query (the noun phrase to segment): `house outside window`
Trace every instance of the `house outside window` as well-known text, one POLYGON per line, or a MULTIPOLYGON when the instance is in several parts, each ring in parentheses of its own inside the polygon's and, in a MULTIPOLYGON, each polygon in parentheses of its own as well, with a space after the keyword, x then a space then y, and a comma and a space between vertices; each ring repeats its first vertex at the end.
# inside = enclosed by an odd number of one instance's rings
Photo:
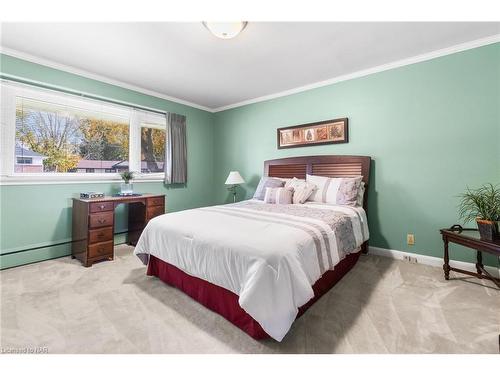
POLYGON ((21 145, 16 144, 15 149, 15 162, 14 169, 16 173, 39 173, 43 172, 43 161, 47 158, 43 155, 33 151, 28 148, 21 145))

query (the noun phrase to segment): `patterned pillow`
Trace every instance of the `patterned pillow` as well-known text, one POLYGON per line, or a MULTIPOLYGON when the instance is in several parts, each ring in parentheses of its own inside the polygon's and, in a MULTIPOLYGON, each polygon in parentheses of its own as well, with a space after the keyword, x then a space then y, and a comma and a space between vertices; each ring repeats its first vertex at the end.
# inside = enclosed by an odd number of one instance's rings
POLYGON ((295 178, 289 180, 289 181, 285 182, 285 187, 289 187, 294 190, 293 197, 293 204, 303 204, 311 195, 317 188, 316 185, 306 181, 307 180, 299 179, 295 178))
POLYGON ((285 185, 289 182, 293 180, 295 178, 279 178, 280 180, 284 182, 285 185))
POLYGON ((318 187, 309 198, 309 200, 317 202, 356 206, 359 192, 362 180, 362 176, 351 178, 331 178, 319 176, 306 175, 306 181, 316 184, 318 187))
POLYGON ((285 182, 278 178, 268 177, 262 177, 258 185, 253 197, 254 199, 263 200, 266 192, 266 188, 271 187, 271 188, 278 187, 283 187, 285 182))
POLYGON ((338 189, 337 196, 337 204, 354 206, 357 205, 360 187, 362 180, 362 176, 354 178, 343 178, 338 189))
POLYGON ((265 203, 276 204, 292 204, 293 189, 284 187, 274 188, 267 187, 266 190, 264 200, 265 203))
POLYGON ((363 182, 361 182, 358 194, 357 201, 357 205, 359 206, 363 206, 364 195, 365 191, 365 183, 363 182))

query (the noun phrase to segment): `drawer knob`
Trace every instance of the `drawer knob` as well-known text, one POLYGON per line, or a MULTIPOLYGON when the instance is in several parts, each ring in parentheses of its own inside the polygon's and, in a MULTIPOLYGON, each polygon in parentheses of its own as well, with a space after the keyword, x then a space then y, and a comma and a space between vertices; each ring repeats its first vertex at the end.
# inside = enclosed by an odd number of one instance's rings
POLYGON ((105 205, 100 205, 100 209, 102 210, 105 209, 105 205))
POLYGON ((106 219, 100 219, 102 218, 98 219, 98 221, 101 225, 102 224, 106 222, 106 219))

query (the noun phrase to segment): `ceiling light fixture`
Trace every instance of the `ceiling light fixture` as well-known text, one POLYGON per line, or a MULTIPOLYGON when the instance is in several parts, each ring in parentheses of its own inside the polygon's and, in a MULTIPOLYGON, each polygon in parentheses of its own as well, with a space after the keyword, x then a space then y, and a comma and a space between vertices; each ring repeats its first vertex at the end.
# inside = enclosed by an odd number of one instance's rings
POLYGON ((248 22, 202 22, 205 27, 215 36, 222 39, 230 39, 236 37, 246 27, 248 22))

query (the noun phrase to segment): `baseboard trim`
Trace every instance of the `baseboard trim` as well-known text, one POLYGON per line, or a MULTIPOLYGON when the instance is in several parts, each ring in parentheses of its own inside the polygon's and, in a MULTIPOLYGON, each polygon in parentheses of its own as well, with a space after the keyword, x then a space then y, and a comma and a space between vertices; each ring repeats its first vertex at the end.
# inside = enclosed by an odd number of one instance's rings
MULTIPOLYGON (((64 257, 71 255, 71 239, 70 241, 58 243, 43 243, 31 248, 16 248, 22 250, 12 251, 0 254, 0 270, 3 270, 16 267, 64 257)), ((129 231, 123 231, 114 234, 114 246, 121 244, 126 243, 126 235, 129 231)))
MULTIPOLYGON (((443 264, 443 260, 442 258, 419 254, 406 252, 398 250, 389 249, 377 247, 369 246, 368 254, 377 255, 399 260, 403 260, 405 256, 411 255, 413 257, 417 258, 418 264, 422 264, 442 268, 443 264)), ((467 262, 460 261, 450 260, 450 266, 453 267, 462 269, 473 272, 476 272, 475 264, 467 262)), ((500 278, 500 269, 490 266, 485 266, 486 271, 492 275, 500 278)))

